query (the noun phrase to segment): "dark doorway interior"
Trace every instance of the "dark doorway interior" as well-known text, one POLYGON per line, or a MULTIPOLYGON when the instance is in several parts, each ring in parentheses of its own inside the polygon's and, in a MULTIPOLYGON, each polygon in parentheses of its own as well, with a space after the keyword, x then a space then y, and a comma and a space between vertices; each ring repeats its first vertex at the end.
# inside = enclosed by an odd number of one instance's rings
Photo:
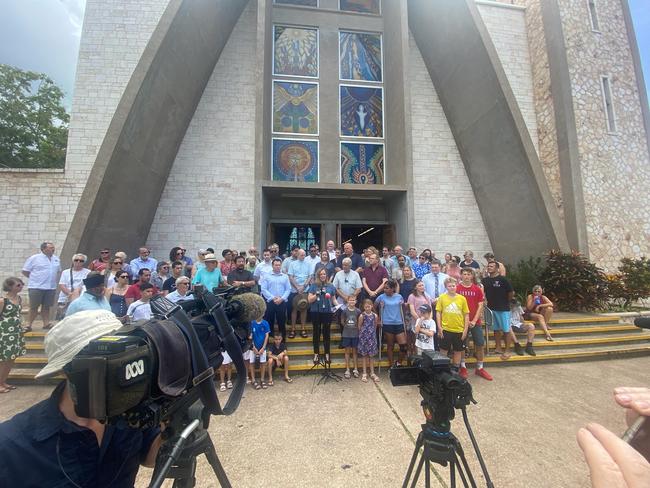
POLYGON ((278 243, 280 249, 280 253, 289 255, 292 246, 297 245, 308 251, 309 246, 314 243, 320 246, 321 238, 321 225, 297 224, 273 224, 274 241, 278 243))
POLYGON ((375 246, 380 252, 384 244, 384 225, 369 225, 341 225, 341 247, 347 242, 351 242, 355 251, 360 253, 368 247, 375 246))

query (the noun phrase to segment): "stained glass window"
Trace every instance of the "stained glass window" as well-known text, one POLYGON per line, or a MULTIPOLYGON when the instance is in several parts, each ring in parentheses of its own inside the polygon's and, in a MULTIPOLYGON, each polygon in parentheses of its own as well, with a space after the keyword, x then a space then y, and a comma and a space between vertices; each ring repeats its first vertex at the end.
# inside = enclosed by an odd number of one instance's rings
POLYGON ((292 247, 299 246, 303 249, 308 249, 311 245, 316 243, 315 236, 312 227, 295 227, 291 230, 289 241, 285 250, 286 254, 290 254, 292 247))

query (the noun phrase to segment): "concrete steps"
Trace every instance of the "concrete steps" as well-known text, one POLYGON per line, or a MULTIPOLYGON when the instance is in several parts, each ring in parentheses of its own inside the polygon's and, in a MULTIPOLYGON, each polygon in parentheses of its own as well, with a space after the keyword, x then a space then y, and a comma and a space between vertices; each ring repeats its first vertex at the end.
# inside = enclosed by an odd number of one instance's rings
MULTIPOLYGON (((650 332, 628 324, 620 323, 618 317, 559 314, 551 323, 554 342, 545 341, 543 331, 536 329, 536 339, 534 345, 537 356, 520 356, 514 355, 507 361, 501 360, 499 355, 494 353, 494 342, 491 335, 488 343, 490 352, 485 359, 485 363, 491 366, 565 361, 592 360, 600 360, 612 357, 635 356, 650 354, 650 332)), ((25 334, 28 355, 18 358, 9 378, 17 382, 36 382, 33 376, 47 363, 43 341, 46 334, 36 325, 36 330, 25 334)), ((308 338, 298 337, 286 340, 291 359, 290 370, 297 373, 311 371, 313 366, 312 333, 311 324, 307 324, 308 338)), ((340 338, 340 328, 335 324, 331 336, 331 368, 336 369, 344 369, 344 350, 339 348, 340 338)), ((388 368, 386 357, 386 345, 382 349, 382 360, 374 363, 388 368)), ((472 356, 466 360, 470 365, 476 361, 472 356)), ((525 343, 525 337, 519 336, 520 343, 525 343)), ((316 366, 312 371, 318 371, 321 366, 316 366)), ((48 380, 58 382, 59 377, 48 380)))

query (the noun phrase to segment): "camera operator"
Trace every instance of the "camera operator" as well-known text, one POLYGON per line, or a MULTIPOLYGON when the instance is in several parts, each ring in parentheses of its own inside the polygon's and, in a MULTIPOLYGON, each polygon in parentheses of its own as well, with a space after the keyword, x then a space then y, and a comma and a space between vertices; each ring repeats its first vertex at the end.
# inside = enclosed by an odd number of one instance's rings
MULTIPOLYGON (((590 470, 592 484, 593 488, 638 488, 650 486, 650 463, 646 460, 650 455, 650 434, 642 427, 629 444, 601 425, 595 423, 591 423, 578 431, 577 438, 590 470)), ((632 426, 639 417, 650 417, 650 389, 644 388, 619 387, 614 390, 615 401, 626 409, 625 414, 628 426, 632 426)), ((648 425, 647 419, 644 425, 648 425)))
MULTIPOLYGON (((77 487, 133 486, 140 464, 153 467, 161 443, 160 428, 153 428, 140 430, 104 424, 94 419, 79 417, 76 413, 70 384, 63 380, 55 389, 49 398, 33 406, 0 425, 0 486, 77 487)), ((92 340, 118 329, 122 325, 111 312, 100 310, 79 312, 60 321, 45 338, 45 348, 49 362, 35 377, 40 378, 62 373, 62 368, 68 363, 92 340)))

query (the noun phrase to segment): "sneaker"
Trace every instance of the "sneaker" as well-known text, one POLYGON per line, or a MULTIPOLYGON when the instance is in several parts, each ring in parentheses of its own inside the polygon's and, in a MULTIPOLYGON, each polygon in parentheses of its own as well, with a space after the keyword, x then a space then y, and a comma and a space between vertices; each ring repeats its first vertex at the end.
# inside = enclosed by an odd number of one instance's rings
POLYGON ((460 367, 459 372, 460 377, 464 379, 468 379, 468 371, 466 367, 460 367))
POLYGON ((475 374, 489 381, 493 381, 493 377, 483 368, 478 368, 475 370, 475 374))
POLYGON ((524 354, 524 350, 519 343, 515 343, 514 346, 514 350, 517 355, 523 356, 524 354))
POLYGON ((532 344, 528 344, 525 349, 525 352, 530 355, 532 356, 536 356, 536 353, 533 348, 532 344))

